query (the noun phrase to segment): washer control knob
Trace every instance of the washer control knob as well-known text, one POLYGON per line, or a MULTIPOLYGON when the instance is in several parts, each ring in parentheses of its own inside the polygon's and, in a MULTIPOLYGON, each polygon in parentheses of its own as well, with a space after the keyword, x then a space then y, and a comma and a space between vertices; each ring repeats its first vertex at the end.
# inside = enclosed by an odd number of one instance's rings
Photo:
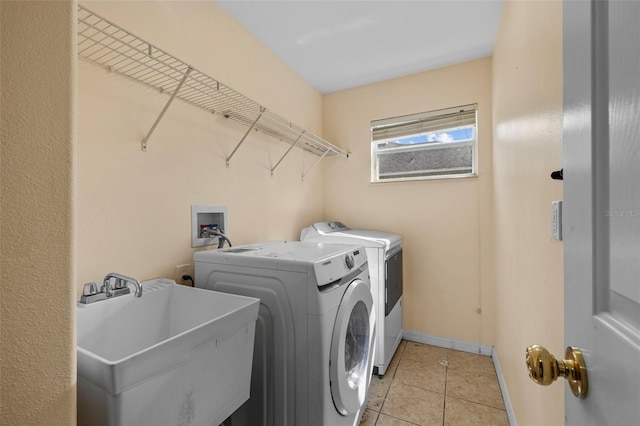
POLYGON ((347 267, 349 270, 353 269, 355 265, 355 261, 353 255, 351 254, 347 254, 345 257, 345 263, 347 267))

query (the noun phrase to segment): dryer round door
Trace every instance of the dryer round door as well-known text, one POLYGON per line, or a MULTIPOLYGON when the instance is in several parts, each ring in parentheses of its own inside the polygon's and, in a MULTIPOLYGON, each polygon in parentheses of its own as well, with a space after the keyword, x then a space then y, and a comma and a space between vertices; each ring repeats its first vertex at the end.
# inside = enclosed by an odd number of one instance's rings
POLYGON ((370 288, 364 281, 354 280, 348 287, 343 296, 337 312, 331 343, 330 387, 334 405, 339 413, 346 416, 357 412, 365 402, 372 371, 373 346, 375 337, 375 317, 373 311, 373 303, 370 288))

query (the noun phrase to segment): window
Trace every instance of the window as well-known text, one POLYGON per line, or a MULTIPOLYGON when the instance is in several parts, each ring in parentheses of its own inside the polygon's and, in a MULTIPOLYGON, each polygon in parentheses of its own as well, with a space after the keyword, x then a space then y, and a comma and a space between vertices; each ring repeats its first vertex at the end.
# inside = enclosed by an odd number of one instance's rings
POLYGON ((372 137, 372 182, 385 182, 450 177, 467 177, 476 175, 477 127, 476 113, 477 105, 475 104, 392 118, 372 121, 371 125, 372 137))

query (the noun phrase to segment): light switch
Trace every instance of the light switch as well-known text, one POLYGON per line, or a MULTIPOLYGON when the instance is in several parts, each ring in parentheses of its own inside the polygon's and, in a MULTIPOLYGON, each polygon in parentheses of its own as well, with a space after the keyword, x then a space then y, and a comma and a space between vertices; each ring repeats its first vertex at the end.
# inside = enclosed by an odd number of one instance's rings
POLYGON ((552 224, 551 229, 552 239, 557 240, 562 240, 562 201, 554 201, 551 205, 551 216, 552 224))

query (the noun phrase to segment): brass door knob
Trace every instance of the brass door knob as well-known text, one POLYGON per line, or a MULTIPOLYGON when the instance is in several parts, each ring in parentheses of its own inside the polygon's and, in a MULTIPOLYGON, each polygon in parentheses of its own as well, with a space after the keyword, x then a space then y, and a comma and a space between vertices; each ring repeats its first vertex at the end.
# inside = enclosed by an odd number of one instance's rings
POLYGON ((554 382, 559 376, 566 378, 574 395, 582 399, 586 398, 588 391, 588 382, 586 366, 582 354, 580 350, 572 347, 567 347, 565 354, 566 359, 558 361, 546 348, 538 345, 531 345, 526 350, 526 362, 530 378, 537 383, 541 385, 548 385, 554 382))

